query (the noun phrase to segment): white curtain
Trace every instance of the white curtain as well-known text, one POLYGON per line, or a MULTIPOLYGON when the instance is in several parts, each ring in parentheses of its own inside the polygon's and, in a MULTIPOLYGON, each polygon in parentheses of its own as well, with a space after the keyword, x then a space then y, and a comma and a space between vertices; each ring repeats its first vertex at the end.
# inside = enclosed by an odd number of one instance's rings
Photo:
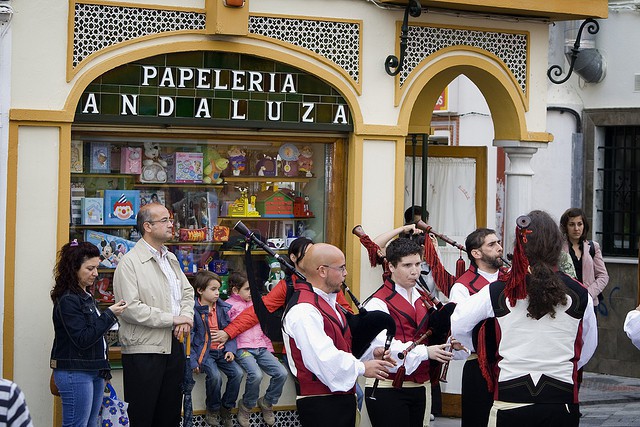
MULTIPOLYGON (((428 158, 427 179, 427 209, 430 214, 429 223, 436 232, 447 236, 464 246, 464 241, 467 235, 476 228, 476 211, 475 207, 476 187, 475 183, 476 161, 472 158, 459 158, 438 157, 428 158)), ((421 205, 423 179, 422 174, 422 158, 415 158, 415 172, 413 168, 413 161, 411 157, 407 157, 405 161, 405 209, 413 205, 421 205), (415 173, 415 200, 412 201, 412 173, 415 173)), ((455 262, 459 256, 459 251, 449 245, 443 246, 441 241, 440 251, 443 264, 451 274, 455 274, 455 262)))

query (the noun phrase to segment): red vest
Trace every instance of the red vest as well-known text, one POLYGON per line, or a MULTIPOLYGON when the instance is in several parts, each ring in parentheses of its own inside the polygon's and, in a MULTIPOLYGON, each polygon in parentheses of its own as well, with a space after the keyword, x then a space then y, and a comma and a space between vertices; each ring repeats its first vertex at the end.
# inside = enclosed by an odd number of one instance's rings
POLYGON ((467 271, 461 276, 456 281, 456 282, 464 285, 468 290, 470 295, 473 295, 480 291, 483 287, 489 284, 487 280, 477 272, 477 268, 473 265, 470 265, 467 271))
MULTIPOLYGON (((318 296, 313 290, 311 285, 305 282, 297 281, 294 284, 294 294, 288 306, 299 303, 307 303, 312 305, 319 310, 322 316, 324 324, 324 331, 329 338, 333 341, 337 349, 351 353, 351 333, 345 316, 341 310, 338 310, 342 319, 338 320, 335 312, 324 299, 318 296)), ((299 390, 298 394, 304 396, 326 394, 355 394, 355 383, 353 388, 346 392, 333 392, 325 385, 310 371, 304 365, 301 352, 292 338, 289 338, 291 353, 292 358, 296 367, 299 390)))
MULTIPOLYGON (((384 285, 373 294, 371 298, 377 298, 385 302, 388 308, 389 312, 396 324, 396 333, 394 338, 402 342, 414 341, 427 331, 428 327, 428 319, 427 308, 422 300, 417 300, 414 307, 402 296, 395 291, 395 285, 390 279, 386 279, 384 285)), ((429 361, 427 360, 422 362, 418 368, 410 375, 405 375, 405 380, 411 381, 421 384, 429 380, 429 361)), ((392 380, 396 377, 393 373, 388 376, 392 380)))

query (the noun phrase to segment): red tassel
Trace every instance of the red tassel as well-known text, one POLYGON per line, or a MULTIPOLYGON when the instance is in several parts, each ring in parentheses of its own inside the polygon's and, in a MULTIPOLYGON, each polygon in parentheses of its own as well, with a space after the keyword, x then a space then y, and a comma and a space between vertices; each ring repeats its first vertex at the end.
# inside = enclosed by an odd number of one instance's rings
POLYGON ((525 299, 527 295, 526 288, 526 277, 529 267, 529 262, 524 251, 524 244, 526 244, 526 235, 532 232, 524 228, 516 227, 516 239, 513 256, 511 270, 503 276, 505 284, 505 296, 509 299, 511 307, 515 306, 517 300, 525 299))
POLYGON ((368 253, 369 260, 372 268, 378 265, 382 265, 383 261, 380 255, 381 250, 379 246, 371 240, 369 236, 365 234, 360 239, 361 244, 364 246, 368 253))
POLYGON ((479 330, 478 335, 478 347, 476 350, 477 352, 479 365, 482 375, 487 383, 487 387, 489 392, 493 392, 494 388, 494 377, 492 368, 488 360, 488 357, 486 345, 486 326, 484 322, 479 330))
POLYGON ((398 369, 395 375, 395 377, 391 385, 395 388, 402 388, 402 385, 405 377, 406 371, 406 369, 404 363, 398 368, 398 369))
POLYGON ((460 253, 460 258, 456 261, 456 278, 459 278, 465 273, 466 269, 466 264, 460 253))
POLYGON ((448 273, 442 264, 438 256, 432 241, 429 235, 425 236, 424 249, 424 260, 428 263, 431 268, 432 275, 436 285, 443 293, 448 298, 451 287, 455 282, 455 277, 448 273))

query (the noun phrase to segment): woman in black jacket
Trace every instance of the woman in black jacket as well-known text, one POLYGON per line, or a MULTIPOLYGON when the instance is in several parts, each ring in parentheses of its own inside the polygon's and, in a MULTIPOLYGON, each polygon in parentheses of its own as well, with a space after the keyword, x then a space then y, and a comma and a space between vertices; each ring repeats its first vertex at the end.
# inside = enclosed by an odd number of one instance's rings
POLYGON ((55 334, 50 364, 54 371, 54 379, 62 399, 63 427, 95 427, 104 392, 105 380, 109 375, 110 367, 107 358, 107 345, 103 336, 117 321, 116 317, 126 309, 127 303, 122 300, 100 313, 92 296, 86 289, 92 285, 98 276, 98 268, 100 261, 100 252, 95 245, 75 240, 64 245, 60 251, 54 272, 55 284, 50 294, 54 304, 53 319, 55 334))

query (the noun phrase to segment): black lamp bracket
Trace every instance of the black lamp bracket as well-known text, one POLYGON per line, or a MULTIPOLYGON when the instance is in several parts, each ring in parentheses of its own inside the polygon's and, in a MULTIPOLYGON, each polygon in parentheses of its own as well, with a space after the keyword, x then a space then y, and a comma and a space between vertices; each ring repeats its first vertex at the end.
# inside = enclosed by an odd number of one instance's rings
POLYGON ((547 75, 550 81, 555 84, 562 84, 568 80, 573 72, 574 66, 577 58, 580 52, 580 46, 582 34, 585 27, 590 34, 596 34, 599 30, 599 25, 597 21, 591 18, 587 18, 581 25, 579 28, 576 40, 570 54, 570 67, 566 76, 560 80, 556 80, 554 77, 558 78, 562 75, 563 71, 560 65, 554 65, 549 68, 547 72, 547 75))
POLYGON ((403 21, 401 29, 400 42, 400 56, 399 60, 395 55, 389 55, 385 61, 385 69, 388 75, 395 76, 399 74, 402 70, 406 52, 408 37, 409 27, 408 23, 409 15, 413 17, 419 17, 423 11, 420 2, 417 0, 409 0, 405 8, 403 21))

